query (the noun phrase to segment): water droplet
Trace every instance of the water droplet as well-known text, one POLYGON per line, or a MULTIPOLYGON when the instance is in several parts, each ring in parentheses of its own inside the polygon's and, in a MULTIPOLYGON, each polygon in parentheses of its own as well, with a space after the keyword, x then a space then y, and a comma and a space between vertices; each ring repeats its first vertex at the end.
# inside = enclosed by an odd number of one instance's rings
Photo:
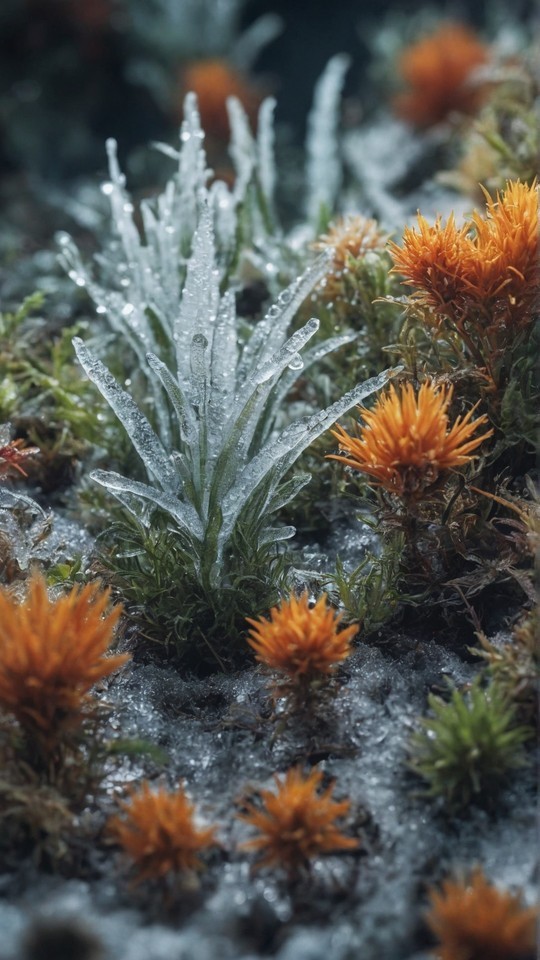
POLYGON ((101 185, 101 189, 102 193, 108 196, 112 194, 114 189, 114 186, 112 182, 106 182, 101 185))
POLYGON ((304 362, 300 354, 296 352, 291 359, 287 367, 292 370, 301 370, 304 366, 304 362))

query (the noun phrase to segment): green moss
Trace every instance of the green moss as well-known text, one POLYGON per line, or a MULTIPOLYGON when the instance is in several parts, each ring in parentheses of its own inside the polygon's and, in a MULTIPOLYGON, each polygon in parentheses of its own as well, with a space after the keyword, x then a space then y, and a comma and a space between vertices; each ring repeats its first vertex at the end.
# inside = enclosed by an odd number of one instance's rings
POLYGON ((429 696, 430 716, 420 720, 421 729, 412 736, 410 767, 427 783, 429 796, 443 798, 453 808, 464 808, 473 801, 489 805, 493 803, 498 790, 514 769, 524 766, 527 760, 522 746, 532 733, 528 727, 517 725, 515 708, 509 700, 506 692, 497 682, 484 689, 481 678, 477 678, 466 693, 453 688, 449 702, 433 694, 429 696))

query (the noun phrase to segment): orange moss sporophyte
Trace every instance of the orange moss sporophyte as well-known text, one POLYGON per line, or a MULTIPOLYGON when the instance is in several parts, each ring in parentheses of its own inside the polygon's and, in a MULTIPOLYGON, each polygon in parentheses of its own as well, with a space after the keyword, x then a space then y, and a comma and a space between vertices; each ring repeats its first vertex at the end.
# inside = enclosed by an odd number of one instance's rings
POLYGON ((203 865, 201 856, 204 851, 218 845, 215 826, 197 826, 195 808, 181 785, 174 793, 162 787, 153 790, 146 780, 138 790, 133 792, 127 801, 121 803, 121 814, 110 818, 108 826, 110 835, 120 846, 133 863, 136 883, 199 871, 203 865))
POLYGON ((502 331, 510 341, 513 329, 531 326, 540 293, 540 260, 537 181, 530 184, 509 181, 504 192, 494 199, 487 195, 485 217, 476 211, 470 220, 458 227, 452 215, 444 225, 440 218, 432 226, 419 213, 417 227, 405 227, 402 246, 391 242, 389 249, 394 262, 394 271, 403 275, 405 284, 419 289, 412 299, 441 317, 445 317, 463 333, 466 323, 488 331, 502 331))
POLYGON ((321 595, 315 605, 310 606, 307 591, 299 597, 293 595, 270 610, 270 620, 262 617, 258 620, 246 618, 252 628, 249 632, 248 642, 255 651, 257 660, 272 670, 287 677, 295 683, 331 675, 338 663, 344 660, 351 652, 351 642, 358 630, 357 624, 338 630, 342 616, 328 605, 326 594, 321 595))
POLYGON ((24 730, 43 745, 55 746, 57 738, 81 725, 93 685, 113 673, 130 658, 127 654, 106 655, 113 638, 114 630, 122 611, 121 605, 109 609, 110 592, 95 583, 73 588, 68 594, 53 600, 49 599, 46 583, 42 576, 35 574, 30 580, 26 598, 19 602, 5 589, 0 589, 0 709, 14 716, 24 730))
POLYGON ((398 69, 408 89, 394 98, 395 111, 404 119, 419 127, 428 127, 444 121, 451 113, 471 114, 477 111, 485 97, 486 85, 474 81, 474 72, 487 63, 489 58, 489 48, 464 24, 448 22, 440 25, 435 32, 422 38, 403 51, 398 64, 398 69))
POLYGON ((411 383, 403 384, 398 392, 393 384, 378 400, 372 410, 360 407, 363 423, 358 425, 358 436, 352 436, 340 425, 331 431, 344 454, 331 454, 327 458, 336 460, 367 475, 378 485, 404 499, 421 498, 446 471, 468 464, 473 458, 471 453, 494 432, 490 430, 473 438, 476 430, 488 421, 485 415, 473 420, 476 405, 450 426, 448 412, 454 388, 438 387, 426 380, 417 393, 411 383))
POLYGON ((314 768, 306 777, 299 768, 292 768, 282 777, 274 775, 276 790, 260 790, 261 805, 248 801, 245 805, 245 811, 239 818, 255 829, 259 835, 243 843, 241 848, 256 851, 260 856, 257 867, 281 867, 293 875, 300 869, 309 866, 310 860, 324 854, 358 849, 359 841, 342 833, 336 825, 336 820, 345 816, 350 808, 350 800, 335 801, 332 797, 334 785, 330 785, 321 793, 319 789, 323 774, 314 768))
POLYGON ((456 879, 446 879, 440 890, 431 889, 430 894, 430 908, 427 918, 428 925, 440 941, 435 954, 441 960, 532 960, 535 955, 535 930, 538 910, 524 906, 519 896, 498 889, 487 881, 481 869, 477 867, 467 883, 456 879))

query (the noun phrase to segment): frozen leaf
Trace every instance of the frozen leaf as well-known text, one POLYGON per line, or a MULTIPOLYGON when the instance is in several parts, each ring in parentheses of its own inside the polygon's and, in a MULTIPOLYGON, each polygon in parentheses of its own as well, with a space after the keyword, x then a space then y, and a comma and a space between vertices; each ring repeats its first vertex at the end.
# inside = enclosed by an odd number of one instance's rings
POLYGON ((308 135, 306 144, 307 156, 306 176, 308 191, 306 211, 308 219, 317 230, 330 216, 334 210, 341 181, 341 160, 338 150, 338 133, 340 98, 346 72, 350 63, 350 58, 342 53, 331 58, 316 86, 313 106, 308 119, 308 135))
POLYGON ((124 427, 150 475, 154 476, 160 485, 165 489, 174 490, 177 485, 176 473, 169 457, 145 416, 141 412, 129 394, 123 390, 101 361, 91 355, 80 338, 74 338, 73 343, 78 359, 87 375, 98 388, 113 410, 124 427))

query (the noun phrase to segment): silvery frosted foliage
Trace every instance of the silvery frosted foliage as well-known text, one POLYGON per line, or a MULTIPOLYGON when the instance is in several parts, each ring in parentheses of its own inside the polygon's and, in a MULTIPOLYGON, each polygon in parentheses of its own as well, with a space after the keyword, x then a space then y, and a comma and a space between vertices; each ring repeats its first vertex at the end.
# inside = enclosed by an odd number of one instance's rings
POLYGON ((428 180, 413 192, 403 192, 402 185, 412 173, 424 167, 429 156, 440 143, 442 134, 436 130, 414 134, 407 124, 387 114, 382 114, 360 129, 348 131, 343 138, 343 156, 351 184, 350 190, 352 202, 376 217, 382 227, 392 232, 410 222, 414 222, 419 208, 429 220, 431 209, 434 217, 445 212, 440 203, 448 204, 448 214, 460 200, 453 191, 438 189, 434 192, 432 183, 428 180))
POLYGON ((228 104, 231 121, 231 155, 237 176, 232 189, 218 179, 207 189, 209 175, 196 97, 193 93, 186 95, 179 151, 158 144, 176 162, 176 173, 156 198, 142 200, 138 212, 126 188, 125 178, 118 164, 115 140, 107 141, 110 179, 102 188, 110 203, 113 237, 91 265, 84 263, 77 246, 69 235, 64 233, 59 236, 60 260, 74 283, 87 289, 99 314, 104 316, 123 345, 129 345, 136 357, 138 367, 146 372, 149 404, 153 408, 159 433, 170 442, 167 418, 163 418, 159 379, 146 363, 146 353, 157 354, 176 373, 178 325, 187 267, 202 208, 209 210, 217 241, 213 255, 216 283, 224 281, 239 255, 238 245, 249 246, 261 269, 265 269, 280 242, 274 238, 274 204, 275 166, 273 152, 273 113, 275 102, 270 98, 261 105, 257 139, 252 136, 246 115, 239 101, 231 97, 228 104))
POLYGON ((335 208, 341 184, 342 170, 338 135, 340 100, 346 72, 350 63, 350 58, 343 54, 338 54, 330 59, 315 88, 313 106, 308 119, 308 134, 306 144, 306 175, 308 190, 306 202, 306 212, 309 221, 317 230, 321 224, 321 218, 328 218, 335 208))
POLYGON ((175 62, 187 58, 203 58, 224 56, 238 67, 249 69, 259 53, 282 29, 281 19, 275 14, 263 15, 241 33, 240 19, 247 0, 138 0, 130 6, 129 30, 142 47, 165 58, 172 58, 175 62))
POLYGON ((25 494, 0 485, 0 578, 9 560, 15 561, 21 570, 27 569, 28 565, 38 557, 41 546, 50 534, 53 524, 52 512, 47 512, 34 500, 25 494))
POLYGON ((169 339, 181 293, 187 259, 191 252, 191 242, 198 223, 202 197, 211 209, 216 233, 218 266, 223 274, 237 257, 239 217, 243 217, 241 243, 258 246, 275 226, 273 214, 276 173, 273 149, 273 113, 276 101, 269 97, 260 107, 257 139, 252 136, 245 111, 238 100, 230 98, 228 104, 231 127, 231 155, 237 179, 232 189, 217 179, 207 191, 207 183, 211 173, 207 166, 204 142, 196 96, 191 92, 185 99, 179 151, 162 144, 155 145, 173 159, 177 166, 176 173, 157 197, 142 201, 137 212, 125 185, 125 178, 118 165, 115 140, 107 141, 110 180, 101 186, 110 203, 113 239, 91 267, 85 265, 72 239, 65 232, 58 237, 61 248, 60 260, 76 284, 86 287, 99 312, 106 316, 113 329, 122 334, 136 351, 138 343, 144 349, 155 350, 155 337, 169 339), (246 234, 247 221, 252 225, 246 234), (142 220, 142 230, 136 225, 142 220))
POLYGON ((152 350, 144 360, 161 386, 159 423, 167 422, 167 430, 158 436, 131 396, 123 390, 99 359, 91 354, 80 339, 73 341, 80 363, 121 421, 146 469, 149 483, 142 483, 109 471, 96 471, 92 477, 110 490, 133 515, 150 529, 156 509, 165 514, 200 583, 209 591, 224 586, 225 565, 240 529, 255 549, 293 536, 294 527, 271 528, 269 516, 293 498, 309 479, 306 475, 283 479, 302 451, 354 405, 379 388, 387 380, 387 373, 358 386, 326 409, 290 424, 279 432, 274 429, 282 401, 298 377, 313 362, 353 338, 346 334, 317 345, 301 357, 300 352, 320 327, 314 318, 289 337, 286 330, 301 303, 327 270, 327 257, 321 258, 283 292, 243 345, 239 338, 234 295, 230 290, 221 295, 211 208, 207 203, 202 209, 172 334, 176 357, 170 366, 152 350))

